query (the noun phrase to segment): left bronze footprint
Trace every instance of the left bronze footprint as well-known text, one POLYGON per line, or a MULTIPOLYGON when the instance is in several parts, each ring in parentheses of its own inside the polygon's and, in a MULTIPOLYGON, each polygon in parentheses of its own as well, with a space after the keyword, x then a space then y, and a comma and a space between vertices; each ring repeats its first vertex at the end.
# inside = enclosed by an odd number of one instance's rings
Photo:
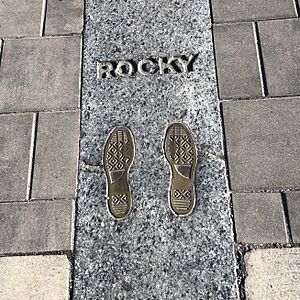
POLYGON ((108 207, 110 213, 117 219, 124 219, 130 212, 132 208, 132 197, 128 179, 129 170, 133 162, 135 153, 135 146, 133 136, 131 132, 128 128, 119 126, 113 129, 108 138, 105 145, 103 163, 104 161, 104 167, 107 179, 107 183, 108 207))

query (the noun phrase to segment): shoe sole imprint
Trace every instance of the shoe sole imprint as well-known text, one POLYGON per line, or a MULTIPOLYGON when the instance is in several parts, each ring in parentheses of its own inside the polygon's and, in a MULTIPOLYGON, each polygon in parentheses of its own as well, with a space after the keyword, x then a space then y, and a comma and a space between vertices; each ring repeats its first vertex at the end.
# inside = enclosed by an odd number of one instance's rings
POLYGON ((135 148, 133 136, 131 132, 128 128, 119 126, 113 129, 106 142, 104 150, 104 165, 107 181, 107 206, 111 215, 117 219, 124 219, 130 212, 132 208, 132 198, 128 180, 128 176, 129 170, 133 162, 135 154, 135 148))
POLYGON ((196 201, 195 186, 194 181, 197 156, 197 152, 194 140, 188 127, 182 123, 172 123, 167 129, 164 142, 164 150, 165 156, 170 166, 171 175, 169 191, 169 203, 171 211, 177 216, 186 216, 192 213, 195 206, 196 201))

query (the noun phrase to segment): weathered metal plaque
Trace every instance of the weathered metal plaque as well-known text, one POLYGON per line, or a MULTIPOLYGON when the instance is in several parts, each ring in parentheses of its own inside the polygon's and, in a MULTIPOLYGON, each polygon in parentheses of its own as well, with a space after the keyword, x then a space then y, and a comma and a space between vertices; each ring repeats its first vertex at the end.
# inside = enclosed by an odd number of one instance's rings
POLYGON ((194 181, 195 175, 196 157, 197 157, 195 144, 191 133, 187 126, 182 123, 174 123, 169 126, 166 132, 164 147, 166 158, 170 166, 171 176, 169 194, 169 204, 172 211, 175 215, 182 216, 190 215, 195 207, 195 188, 194 181))
POLYGON ((109 212, 117 219, 123 219, 130 213, 132 206, 132 199, 128 179, 128 172, 133 162, 135 149, 133 137, 131 131, 125 127, 116 127, 110 134, 106 142, 104 152, 104 167, 107 179, 107 204, 109 212))

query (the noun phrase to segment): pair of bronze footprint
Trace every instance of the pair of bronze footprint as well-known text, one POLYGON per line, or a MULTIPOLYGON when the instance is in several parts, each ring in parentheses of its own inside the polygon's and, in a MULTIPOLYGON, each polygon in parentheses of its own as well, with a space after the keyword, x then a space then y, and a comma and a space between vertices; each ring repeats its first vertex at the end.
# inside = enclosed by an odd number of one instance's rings
MULTIPOLYGON (((194 210, 196 197, 194 184, 196 160, 196 146, 189 128, 184 123, 173 123, 167 129, 164 142, 164 151, 166 159, 170 166, 171 176, 169 192, 169 205, 172 212, 177 216, 185 216, 190 214, 194 210)), ((129 170, 133 162, 135 154, 135 146, 133 136, 130 130, 125 127, 116 127, 110 134, 107 140, 104 151, 104 167, 107 179, 108 208, 113 217, 117 219, 124 219, 130 212, 132 208, 132 198, 128 180, 128 176, 129 170)))

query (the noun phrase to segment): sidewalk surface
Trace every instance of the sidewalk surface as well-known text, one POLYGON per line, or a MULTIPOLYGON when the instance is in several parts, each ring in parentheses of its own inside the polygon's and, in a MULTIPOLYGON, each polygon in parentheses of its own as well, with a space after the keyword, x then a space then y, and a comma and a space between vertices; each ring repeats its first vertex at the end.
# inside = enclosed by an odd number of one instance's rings
POLYGON ((161 0, 157 3, 126 1, 116 3, 91 0, 37 0, 16 1, 2 0, 0 4, 0 268, 0 300, 127 299, 249 299, 253 300, 300 299, 300 33, 299 0, 199 0, 192 2, 161 0), (165 128, 174 121, 183 121, 190 127, 198 148, 198 164, 196 170, 197 203, 194 212, 186 218, 177 218, 169 210, 167 199, 170 172, 161 152, 165 128), (136 144, 136 158, 129 175, 135 207, 129 217, 122 221, 115 220, 106 212, 106 185, 102 160, 104 144, 108 134, 116 125, 124 125, 132 129, 136 144), (137 72, 133 77, 97 78, 97 62, 167 58, 191 53, 198 54, 191 71, 178 73, 143 75, 137 72))

